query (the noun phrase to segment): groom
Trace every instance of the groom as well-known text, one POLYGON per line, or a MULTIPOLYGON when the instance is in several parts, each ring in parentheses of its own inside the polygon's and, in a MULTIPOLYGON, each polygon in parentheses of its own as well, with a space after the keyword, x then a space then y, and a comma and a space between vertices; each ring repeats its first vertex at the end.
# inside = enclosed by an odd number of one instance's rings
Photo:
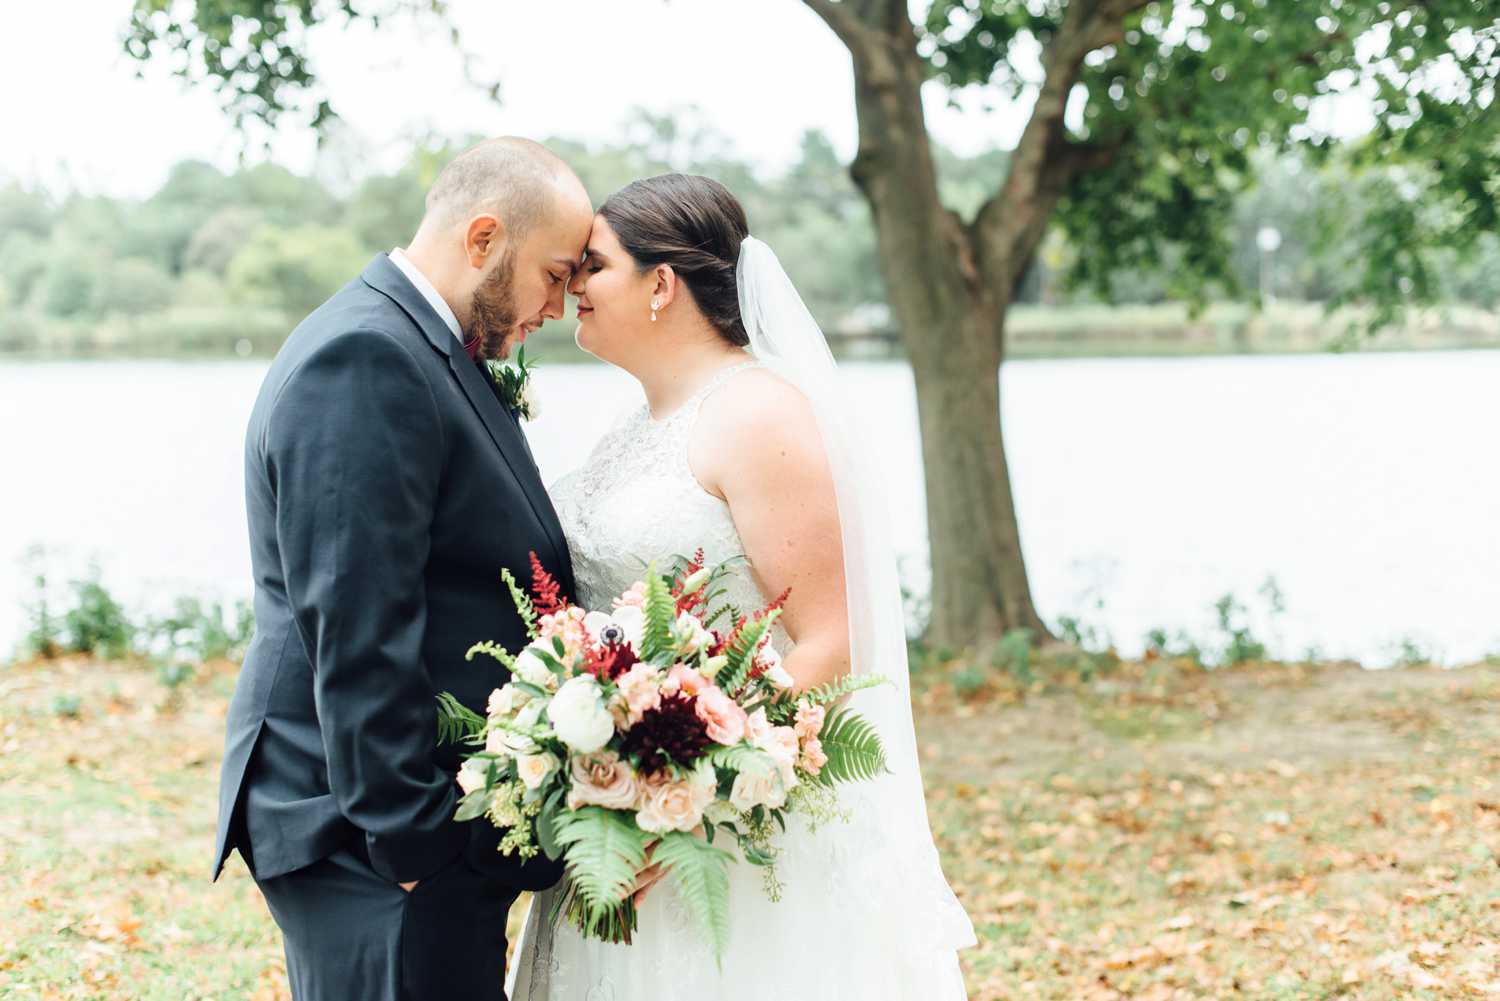
POLYGON ((482 143, 454 159, 432 184, 422 223, 409 248, 383 254, 293 331, 268 371, 248 424, 245 470, 257 627, 228 711, 214 877, 233 848, 241 852, 284 935, 288 974, 296 1001, 430 1001, 503 997, 506 917, 519 891, 552 885, 561 869, 544 857, 522 864, 497 853, 498 834, 485 819, 455 824, 457 746, 438 747, 434 695, 446 689, 479 713, 505 673, 487 657, 466 663, 465 649, 483 638, 517 649, 526 633, 499 578, 503 567, 525 580, 531 551, 572 591, 567 545, 515 416, 483 364, 562 311, 563 291, 584 249, 593 215, 588 196, 572 170, 542 146, 510 137, 482 143))

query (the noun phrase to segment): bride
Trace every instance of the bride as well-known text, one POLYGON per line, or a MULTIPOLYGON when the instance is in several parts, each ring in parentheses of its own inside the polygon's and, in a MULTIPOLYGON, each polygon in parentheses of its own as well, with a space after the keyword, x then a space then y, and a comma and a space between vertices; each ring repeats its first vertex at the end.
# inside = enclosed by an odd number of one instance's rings
POLYGON ((645 564, 703 548, 709 563, 749 557, 725 600, 750 610, 791 589, 772 641, 799 688, 821 685, 848 673, 880 675, 894 682, 854 694, 852 702, 884 736, 891 774, 841 788, 846 820, 794 820, 780 837, 776 888, 756 865, 731 865, 729 946, 719 966, 666 874, 649 868, 638 878, 639 927, 629 947, 582 938, 566 921, 549 921, 556 887, 534 899, 511 971, 513 1001, 901 1001, 965 997, 955 950, 974 943, 972 926, 943 878, 928 826, 911 719, 903 620, 878 483, 847 405, 841 403, 834 366, 825 341, 770 249, 750 236, 743 208, 724 186, 704 177, 670 174, 635 182, 608 198, 595 219, 585 259, 569 290, 578 300, 580 347, 636 377, 646 404, 605 433, 583 467, 560 480, 551 492, 569 541, 581 605, 601 609, 639 577, 645 564))

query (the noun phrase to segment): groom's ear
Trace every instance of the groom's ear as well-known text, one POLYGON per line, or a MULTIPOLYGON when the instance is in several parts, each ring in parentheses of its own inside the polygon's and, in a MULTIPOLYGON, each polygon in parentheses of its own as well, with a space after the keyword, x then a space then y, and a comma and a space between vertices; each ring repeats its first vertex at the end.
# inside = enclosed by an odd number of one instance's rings
POLYGON ((504 245, 505 233, 504 225, 497 216, 486 213, 473 217, 468 224, 465 234, 465 255, 471 267, 482 269, 488 261, 492 259, 504 245))

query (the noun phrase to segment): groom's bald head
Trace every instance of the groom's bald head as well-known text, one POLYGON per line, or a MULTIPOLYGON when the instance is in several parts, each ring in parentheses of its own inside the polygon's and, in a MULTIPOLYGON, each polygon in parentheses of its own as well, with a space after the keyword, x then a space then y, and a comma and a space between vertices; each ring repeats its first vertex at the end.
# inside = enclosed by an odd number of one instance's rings
POLYGON ((446 228, 465 222, 477 215, 490 214, 499 219, 511 241, 520 241, 561 201, 588 204, 588 195, 569 165, 541 144, 521 137, 502 137, 481 142, 455 157, 439 174, 427 194, 423 227, 446 228))

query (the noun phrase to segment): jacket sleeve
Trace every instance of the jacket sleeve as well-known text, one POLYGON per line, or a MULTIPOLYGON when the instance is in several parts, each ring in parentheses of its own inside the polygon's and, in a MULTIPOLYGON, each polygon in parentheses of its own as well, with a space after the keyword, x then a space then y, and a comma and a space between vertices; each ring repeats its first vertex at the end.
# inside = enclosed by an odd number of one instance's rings
POLYGON ((283 386, 267 422, 264 448, 275 496, 277 536, 291 610, 313 666, 315 703, 332 794, 342 814, 365 835, 372 868, 391 881, 406 882, 431 875, 463 851, 467 832, 452 820, 457 800, 454 781, 435 764, 436 712, 433 689, 422 655, 426 619, 425 568, 446 449, 434 395, 409 348, 385 332, 355 331, 335 337, 304 360, 283 386))

